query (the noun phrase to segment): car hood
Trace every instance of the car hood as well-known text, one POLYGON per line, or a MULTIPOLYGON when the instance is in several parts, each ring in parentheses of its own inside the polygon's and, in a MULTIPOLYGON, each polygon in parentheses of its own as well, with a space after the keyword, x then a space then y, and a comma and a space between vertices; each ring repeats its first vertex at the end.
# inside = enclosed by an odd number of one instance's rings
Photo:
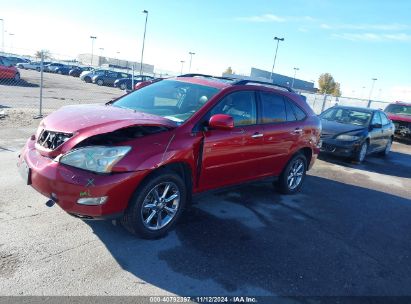
POLYGON ((411 122, 411 116, 406 115, 402 115, 390 113, 387 113, 388 117, 392 120, 398 121, 411 122))
POLYGON ((37 150, 43 155, 54 157, 60 154, 68 151, 85 139, 91 136, 112 132, 119 129, 134 126, 161 126, 169 128, 174 128, 178 125, 171 120, 158 116, 112 106, 98 105, 75 105, 71 106, 65 106, 49 115, 42 121, 37 131, 36 138, 38 138, 43 130, 74 135, 62 145, 54 150, 50 150, 37 144, 36 145, 37 150))
POLYGON ((325 119, 321 119, 322 127, 322 135, 326 137, 330 137, 334 136, 338 134, 345 133, 349 132, 362 131, 366 130, 366 128, 361 126, 348 124, 339 123, 334 121, 330 121, 325 119))

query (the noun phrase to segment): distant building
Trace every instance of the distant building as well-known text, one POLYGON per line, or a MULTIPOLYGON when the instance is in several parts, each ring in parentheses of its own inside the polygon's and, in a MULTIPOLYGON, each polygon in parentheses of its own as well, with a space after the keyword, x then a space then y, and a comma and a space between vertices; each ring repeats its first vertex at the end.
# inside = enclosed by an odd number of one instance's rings
MULTIPOLYGON (((134 64, 134 70, 139 72, 141 64, 140 62, 136 62, 107 57, 95 55, 93 55, 93 59, 91 54, 88 53, 84 54, 78 54, 78 60, 81 64, 85 65, 89 65, 99 67, 110 68, 121 69, 131 71, 134 64)), ((142 66, 142 72, 145 74, 154 74, 154 65, 146 64, 144 63, 142 66)))
MULTIPOLYGON (((291 87, 293 82, 293 77, 291 77, 275 73, 272 74, 272 80, 270 80, 271 72, 255 68, 251 68, 250 76, 239 75, 233 74, 227 75, 229 74, 224 74, 223 76, 259 81, 272 82, 276 84, 288 87, 291 87)), ((296 78, 294 81, 293 89, 297 91, 313 92, 314 94, 318 90, 314 87, 314 83, 296 78)))

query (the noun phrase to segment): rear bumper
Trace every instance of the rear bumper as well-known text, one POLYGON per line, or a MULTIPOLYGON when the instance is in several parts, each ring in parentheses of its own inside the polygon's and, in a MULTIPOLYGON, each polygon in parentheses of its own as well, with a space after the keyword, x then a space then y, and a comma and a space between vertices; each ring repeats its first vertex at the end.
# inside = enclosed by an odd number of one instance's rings
POLYGON ((17 164, 20 168, 23 160, 30 169, 30 184, 35 190, 54 201, 64 210, 74 216, 87 219, 96 219, 116 217, 121 215, 127 207, 129 201, 136 188, 146 175, 145 171, 130 172, 111 174, 97 174, 61 164, 49 158, 42 156, 34 147, 34 140, 29 139, 20 156, 17 164), (83 205, 76 202, 81 198, 90 198, 103 197, 107 196, 106 202, 101 205, 83 205))

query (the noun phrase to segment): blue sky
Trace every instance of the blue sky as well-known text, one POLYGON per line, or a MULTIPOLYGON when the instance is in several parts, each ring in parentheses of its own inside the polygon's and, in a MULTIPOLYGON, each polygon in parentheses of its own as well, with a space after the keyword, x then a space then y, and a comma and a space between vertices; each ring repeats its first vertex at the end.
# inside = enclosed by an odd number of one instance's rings
POLYGON ((374 0, 340 1, 318 0, 275 1, 261 0, 248 1, 214 0, 200 1, 190 0, 158 0, 142 1, 121 0, 115 1, 75 0, 43 1, 25 0, 0 0, 0 18, 5 19, 5 45, 17 51, 30 54, 43 47, 64 58, 91 51, 90 35, 98 36, 95 46, 96 53, 139 61, 144 22, 143 8, 149 11, 145 58, 145 62, 153 64, 159 69, 179 72, 181 66, 180 61, 185 60, 185 73, 188 69, 189 51, 197 53, 193 58, 192 71, 219 74, 230 65, 236 73, 249 74, 251 67, 270 70, 275 50, 274 36, 284 37, 285 41, 280 44, 275 72, 292 76, 294 67, 299 67, 297 77, 307 80, 317 80, 321 73, 329 71, 340 84, 344 95, 368 98, 372 77, 378 78, 375 84, 373 98, 389 100, 411 100, 411 22, 410 18, 411 0, 386 1, 374 0))

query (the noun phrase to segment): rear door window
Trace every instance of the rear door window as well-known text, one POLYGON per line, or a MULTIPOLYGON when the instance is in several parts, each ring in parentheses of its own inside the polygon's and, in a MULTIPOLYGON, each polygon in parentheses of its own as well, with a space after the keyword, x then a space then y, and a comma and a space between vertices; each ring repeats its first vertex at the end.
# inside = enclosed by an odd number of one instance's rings
POLYGON ((262 107, 261 112, 261 123, 265 124, 268 123, 279 123, 287 121, 287 115, 285 103, 283 97, 274 93, 264 92, 260 92, 261 106, 262 107))

